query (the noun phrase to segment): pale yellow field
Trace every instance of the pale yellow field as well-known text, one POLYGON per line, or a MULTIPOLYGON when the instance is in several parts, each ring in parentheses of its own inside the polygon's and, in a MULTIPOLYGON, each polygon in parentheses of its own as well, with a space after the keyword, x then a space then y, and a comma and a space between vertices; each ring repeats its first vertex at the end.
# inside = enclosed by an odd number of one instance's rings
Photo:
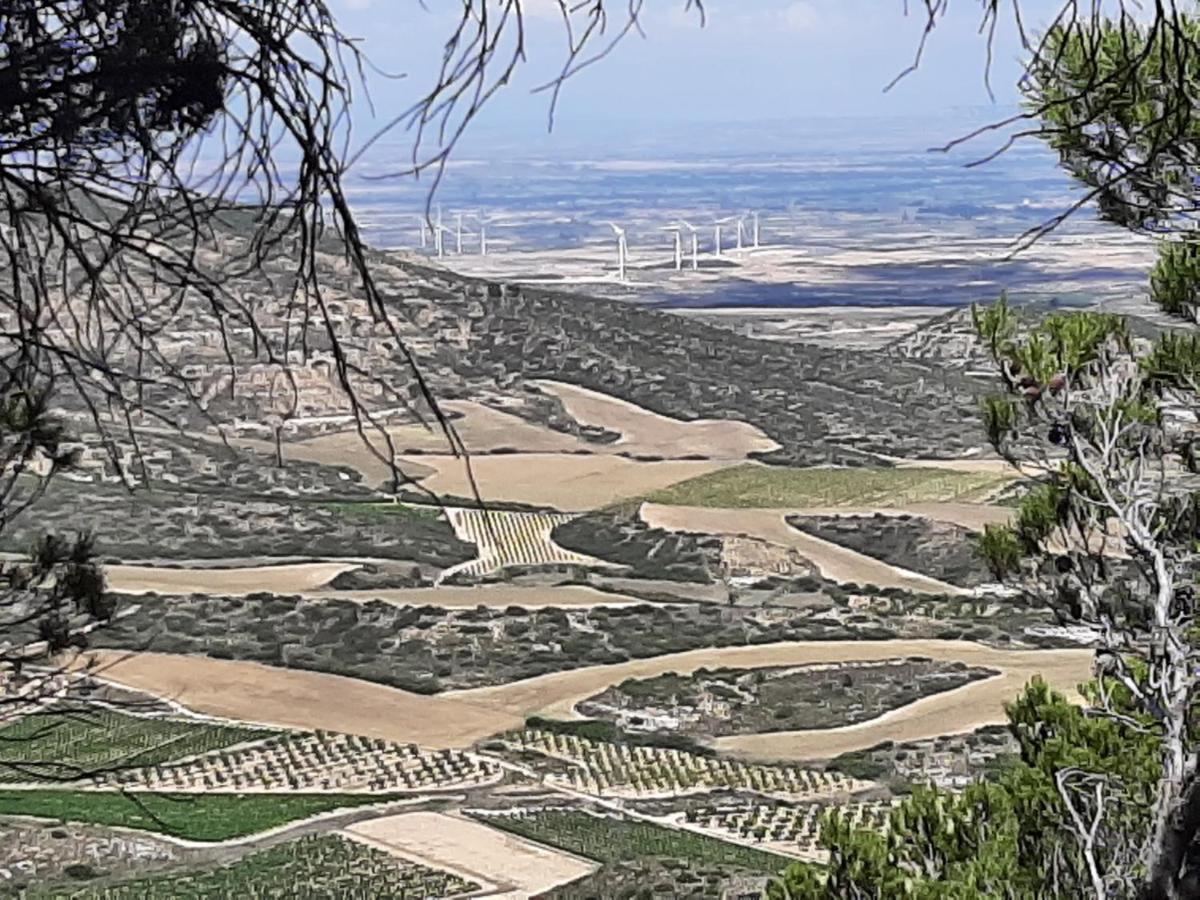
MULTIPOLYGON (((640 516, 649 526, 675 531, 686 531, 710 534, 745 535, 793 548, 831 580, 934 593, 965 594, 969 591, 929 577, 899 568, 830 542, 803 533, 787 524, 784 517, 800 510, 766 509, 729 509, 667 506, 647 503, 641 506, 640 516)), ((837 509, 838 513, 847 513, 846 509, 837 509)))
POLYGON ((285 594, 310 592, 322 588, 340 574, 358 568, 358 563, 321 562, 224 568, 177 568, 125 565, 106 565, 104 571, 108 586, 113 591, 132 594, 148 593, 241 595, 263 591, 285 594))
POLYGON ((554 887, 587 875, 597 868, 596 864, 525 840, 475 821, 456 816, 429 812, 413 812, 383 817, 354 824, 343 830, 345 834, 407 859, 453 872, 490 888, 486 896, 495 900, 519 900, 537 895, 554 887))
POLYGON ((539 380, 532 383, 559 398, 570 415, 582 424, 599 426, 621 434, 620 440, 607 446, 608 452, 626 451, 635 454, 660 455, 668 458, 699 454, 714 459, 741 459, 756 451, 771 451, 780 446, 756 427, 741 421, 707 419, 684 421, 652 412, 634 404, 597 391, 557 381, 539 380))
MULTIPOLYGON (((704 460, 679 460, 656 462, 639 462, 613 455, 531 454, 476 456, 469 461, 481 496, 486 500, 524 502, 569 511, 586 511, 651 492, 683 480, 714 471, 735 463, 728 461, 704 460)), ((465 461, 448 455, 420 457, 420 465, 435 469, 437 473, 422 481, 423 486, 442 496, 471 497, 472 491, 465 461)))
POLYGON ((491 706, 476 706, 466 700, 417 694, 357 679, 309 671, 272 667, 256 663, 183 655, 92 650, 76 660, 77 667, 94 658, 98 677, 175 701, 203 714, 284 727, 338 731, 437 749, 466 747, 485 736, 523 725, 524 719, 491 706))
MULTIPOLYGON (((1089 649, 1005 651, 966 641, 904 640, 795 642, 701 650, 549 674, 504 685, 424 696, 351 678, 206 657, 91 651, 105 679, 172 699, 202 713, 282 726, 341 731, 436 748, 462 748, 495 733, 521 726, 527 716, 571 717, 578 702, 630 677, 650 677, 667 672, 689 674, 698 668, 785 666, 834 662, 875 661, 912 655, 994 668, 1004 674, 889 713, 884 726, 864 725, 797 736, 793 756, 803 753, 818 756, 867 747, 898 734, 910 739, 968 731, 982 724, 1003 722, 1002 702, 1012 699, 1023 684, 1039 673, 1055 688, 1074 698, 1076 686, 1090 677, 1093 655, 1089 649)), ((737 738, 747 743, 727 747, 740 753, 776 756, 788 752, 779 736, 737 738)))
MULTIPOLYGON (((451 421, 456 432, 469 453, 483 453, 500 448, 510 448, 525 452, 566 452, 595 447, 580 439, 528 421, 516 415, 497 410, 478 402, 463 400, 447 400, 440 404, 444 412, 458 414, 451 421)), ((387 429, 398 454, 414 449, 441 455, 451 450, 444 435, 432 420, 430 429, 416 423, 387 429)), ((319 447, 337 443, 338 434, 301 441, 298 446, 319 447)))

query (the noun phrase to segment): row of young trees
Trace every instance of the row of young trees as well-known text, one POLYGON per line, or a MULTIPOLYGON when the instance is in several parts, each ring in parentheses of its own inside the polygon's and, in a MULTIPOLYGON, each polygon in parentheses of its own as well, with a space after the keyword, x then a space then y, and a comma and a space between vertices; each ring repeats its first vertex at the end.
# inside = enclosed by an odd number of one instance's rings
POLYGON ((919 788, 894 811, 886 834, 855 831, 841 815, 830 816, 821 835, 833 858, 824 874, 798 866, 769 890, 770 897, 912 898, 1200 897, 1200 724, 1195 720, 1200 664, 1196 585, 1200 555, 1200 431, 1200 333, 1200 236, 1194 225, 1200 181, 1200 117, 1195 106, 1200 80, 1200 20, 1157 3, 1155 9, 1100 19, 1061 21, 1045 35, 1022 87, 1042 136, 1105 220, 1162 239, 1148 297, 1175 322, 1151 338, 1138 337, 1120 316, 1095 311, 1060 313, 1026 324, 1005 300, 974 310, 975 327, 996 365, 1000 391, 983 401, 983 422, 993 447, 1027 476, 1029 485, 1010 526, 988 526, 977 546, 994 573, 1055 610, 1063 622, 1088 629, 1097 647, 1095 680, 1083 688, 1085 706, 1075 706, 1036 681, 1007 708, 1020 756, 996 777, 957 794, 919 788))

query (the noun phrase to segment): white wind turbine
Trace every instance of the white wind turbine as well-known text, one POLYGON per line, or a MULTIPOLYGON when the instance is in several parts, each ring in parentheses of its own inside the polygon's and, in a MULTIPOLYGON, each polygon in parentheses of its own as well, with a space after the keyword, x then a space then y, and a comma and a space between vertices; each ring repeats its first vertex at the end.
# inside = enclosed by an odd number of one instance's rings
POLYGON ((420 215, 418 220, 420 240, 420 248, 423 250, 427 248, 427 227, 426 216, 420 215))
POLYGON ((491 220, 480 211, 472 217, 478 222, 479 228, 479 256, 486 256, 488 251, 487 238, 487 226, 491 220))
POLYGON ((739 252, 744 249, 745 215, 737 216, 736 223, 736 248, 739 252))
POLYGON ((463 251, 463 214, 459 211, 456 215, 456 254, 461 255, 463 251))
POLYGON ((759 214, 756 210, 753 214, 752 245, 754 248, 758 248, 760 244, 760 225, 759 214))
POLYGON ((444 246, 443 243, 443 235, 442 212, 440 205, 438 205, 436 212, 434 239, 436 254, 440 259, 443 255, 444 246))
POLYGON ((609 224, 617 238, 618 262, 618 279, 624 282, 626 274, 627 253, 626 230, 611 222, 609 224))
POLYGON ((674 267, 676 271, 682 270, 682 225, 677 223, 670 226, 666 226, 663 230, 672 233, 674 237, 674 267))
POLYGON ((698 269, 698 229, 690 223, 684 220, 680 220, 680 224, 691 232, 691 267, 694 271, 698 269))

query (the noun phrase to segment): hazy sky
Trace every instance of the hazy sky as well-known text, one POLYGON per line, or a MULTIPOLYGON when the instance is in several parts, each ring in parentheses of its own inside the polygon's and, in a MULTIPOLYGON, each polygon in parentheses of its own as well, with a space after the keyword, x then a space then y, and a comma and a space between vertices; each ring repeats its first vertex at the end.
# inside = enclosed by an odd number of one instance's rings
MULTIPOLYGON (((922 68, 885 95, 881 89, 911 61, 923 24, 923 2, 909 0, 910 14, 904 15, 904 0, 706 0, 707 24, 702 29, 697 14, 684 12, 684 0, 647 0, 643 16, 646 38, 631 34, 610 57, 574 77, 565 89, 552 138, 545 139, 546 96, 531 96, 530 88, 555 73, 563 58, 565 39, 553 0, 526 0, 529 25, 526 68, 491 104, 476 131, 530 140, 531 146, 606 138, 618 143, 623 137, 709 123, 807 119, 817 116, 941 116, 992 104, 984 85, 985 42, 979 34, 978 3, 958 2, 932 38, 922 68)), ((331 0, 347 33, 360 38, 367 55, 380 69, 406 74, 401 81, 373 80, 373 97, 381 117, 401 109, 430 84, 460 4, 451 0, 426 0, 426 9, 416 0, 331 0)), ((1012 109, 1020 50, 1010 21, 997 36, 991 76, 999 113, 1012 109)), ((1037 27, 1060 4, 1057 0, 1022 0, 1027 23, 1037 27)), ((371 127, 364 111, 360 133, 371 127)))

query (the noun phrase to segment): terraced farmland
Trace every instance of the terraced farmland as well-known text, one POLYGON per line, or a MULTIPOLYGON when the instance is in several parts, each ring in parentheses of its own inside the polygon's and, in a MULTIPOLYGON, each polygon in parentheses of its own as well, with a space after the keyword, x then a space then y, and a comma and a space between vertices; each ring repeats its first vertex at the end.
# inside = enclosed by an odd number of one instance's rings
POLYGON ((134 766, 154 766, 195 755, 218 751, 245 742, 265 739, 277 733, 269 730, 163 716, 138 716, 112 710, 92 708, 85 711, 52 711, 30 715, 0 729, 0 783, 58 781, 88 776, 97 771, 134 766))
POLYGON ((394 744, 383 740, 323 732, 284 735, 224 753, 202 756, 177 765, 121 771, 98 781, 99 785, 180 793, 222 791, 318 791, 357 792, 455 789, 487 783, 499 777, 498 767, 458 751, 424 751, 414 745, 394 744))
POLYGON ((646 798, 676 796, 722 789, 737 789, 783 799, 797 800, 838 797, 868 789, 873 784, 832 772, 804 769, 792 766, 778 767, 749 764, 671 749, 611 743, 537 729, 528 729, 504 739, 508 746, 523 751, 531 751, 572 764, 565 772, 552 772, 546 776, 546 783, 601 797, 646 798))
POLYGON ((440 575, 443 581, 457 574, 478 577, 512 566, 529 566, 563 564, 595 566, 606 565, 603 561, 559 547, 551 538, 552 529, 572 519, 572 515, 557 513, 529 513, 461 508, 449 508, 447 514, 458 538, 476 544, 479 554, 476 559, 449 568, 440 575))
POLYGON ((88 887, 66 886, 33 892, 26 896, 40 900, 128 900, 216 897, 364 897, 421 900, 452 897, 479 890, 479 886, 456 875, 397 858, 389 854, 336 835, 309 836, 248 855, 229 865, 200 870, 156 875, 103 886, 88 887))
POLYGON ((479 820, 512 833, 605 863, 618 863, 647 856, 660 856, 705 863, 715 863, 766 874, 775 874, 792 862, 791 858, 694 833, 663 827, 644 821, 627 819, 575 809, 540 809, 472 814, 479 820))
POLYGON ((849 817, 855 827, 877 829, 884 828, 893 803, 883 801, 843 804, 833 807, 817 804, 784 804, 772 805, 734 802, 691 810, 675 818, 682 827, 699 830, 717 837, 759 842, 770 848, 800 856, 811 861, 825 862, 829 853, 818 845, 823 816, 833 808, 849 817))

